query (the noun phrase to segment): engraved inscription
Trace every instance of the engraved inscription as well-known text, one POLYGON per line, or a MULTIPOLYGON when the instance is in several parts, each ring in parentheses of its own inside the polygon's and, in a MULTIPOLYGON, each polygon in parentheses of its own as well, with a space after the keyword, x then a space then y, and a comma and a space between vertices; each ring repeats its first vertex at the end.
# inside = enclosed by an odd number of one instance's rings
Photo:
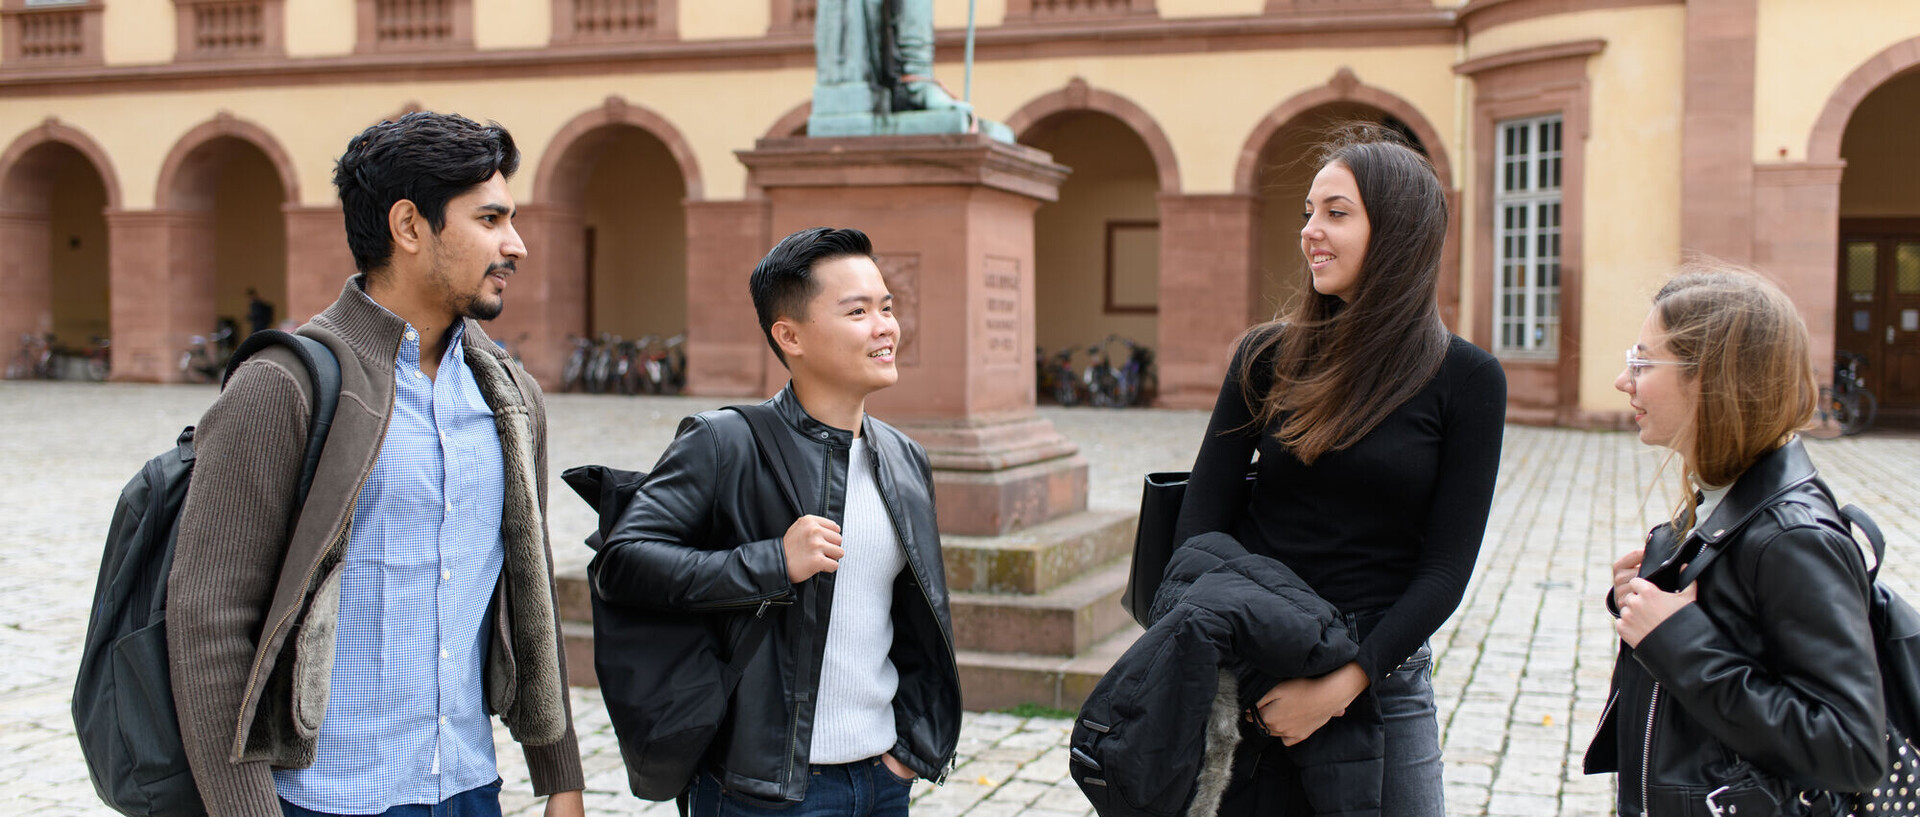
POLYGON ((989 255, 983 261, 984 326, 984 360, 990 364, 1020 363, 1021 306, 1021 280, 1019 259, 989 255))

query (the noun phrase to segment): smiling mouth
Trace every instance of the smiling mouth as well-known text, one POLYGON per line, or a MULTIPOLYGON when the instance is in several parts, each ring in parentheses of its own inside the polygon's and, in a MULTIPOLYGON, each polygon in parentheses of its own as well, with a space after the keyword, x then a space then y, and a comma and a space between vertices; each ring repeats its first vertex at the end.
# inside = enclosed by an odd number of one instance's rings
POLYGON ((893 346, 888 346, 871 353, 867 357, 888 362, 892 361, 895 351, 893 346))
POLYGON ((1308 257, 1311 266, 1317 268, 1323 266, 1337 257, 1333 253, 1317 250, 1310 253, 1308 257))

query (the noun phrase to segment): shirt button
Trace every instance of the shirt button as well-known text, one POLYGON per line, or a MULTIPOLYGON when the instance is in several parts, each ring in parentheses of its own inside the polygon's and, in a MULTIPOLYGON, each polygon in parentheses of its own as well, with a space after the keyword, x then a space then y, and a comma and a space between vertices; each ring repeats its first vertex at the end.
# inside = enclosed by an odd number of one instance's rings
POLYGON ((449 651, 443 648, 440 652, 440 657, 443 659, 447 659, 451 657, 449 651))
POLYGON ((447 725, 448 721, 447 716, 440 716, 438 720, 439 724, 443 726, 447 725))
POLYGON ((409 341, 413 341, 417 340, 417 333, 413 330, 409 329, 404 334, 405 339, 409 341))
POLYGON ((445 506, 445 512, 449 515, 453 513, 453 507, 450 501, 448 501, 445 506))
POLYGON ((447 444, 448 440, 446 434, 442 431, 439 435, 439 440, 443 446, 447 444))
POLYGON ((419 370, 417 369, 415 373, 417 379, 422 379, 426 377, 423 370, 419 370))
POLYGON ((450 581, 450 570, 443 570, 442 575, 443 581, 450 581))

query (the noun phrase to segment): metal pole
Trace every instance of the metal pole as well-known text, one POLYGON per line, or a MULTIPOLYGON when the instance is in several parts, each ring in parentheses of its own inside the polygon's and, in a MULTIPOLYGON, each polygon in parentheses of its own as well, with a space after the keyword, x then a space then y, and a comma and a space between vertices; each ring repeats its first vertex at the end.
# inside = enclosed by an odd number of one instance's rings
POLYGON ((965 44, 963 94, 963 101, 970 103, 975 44, 975 12, 976 0, 969 0, 969 8, 965 44))

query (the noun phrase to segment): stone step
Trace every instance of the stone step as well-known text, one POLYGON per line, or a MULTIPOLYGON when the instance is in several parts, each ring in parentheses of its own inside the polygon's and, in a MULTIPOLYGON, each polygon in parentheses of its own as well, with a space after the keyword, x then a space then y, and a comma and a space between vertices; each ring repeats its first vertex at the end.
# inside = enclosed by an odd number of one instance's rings
POLYGON ((1092 510, 1072 513, 1011 534, 988 537, 942 535, 942 547, 949 588, 952 592, 1042 594, 1130 553, 1138 514, 1130 511, 1092 510))
POLYGON ((1129 559, 1119 559, 1038 595, 952 591, 950 598, 956 649, 1067 656, 1077 655, 1132 622, 1119 603, 1128 577, 1129 559))
POLYGON ((1084 653, 1071 658, 1049 655, 1020 654, 968 650, 957 653, 964 708, 970 711, 990 711, 1031 703, 1068 711, 1077 711, 1098 681, 1144 631, 1130 623, 1118 632, 1093 645, 1084 653))

